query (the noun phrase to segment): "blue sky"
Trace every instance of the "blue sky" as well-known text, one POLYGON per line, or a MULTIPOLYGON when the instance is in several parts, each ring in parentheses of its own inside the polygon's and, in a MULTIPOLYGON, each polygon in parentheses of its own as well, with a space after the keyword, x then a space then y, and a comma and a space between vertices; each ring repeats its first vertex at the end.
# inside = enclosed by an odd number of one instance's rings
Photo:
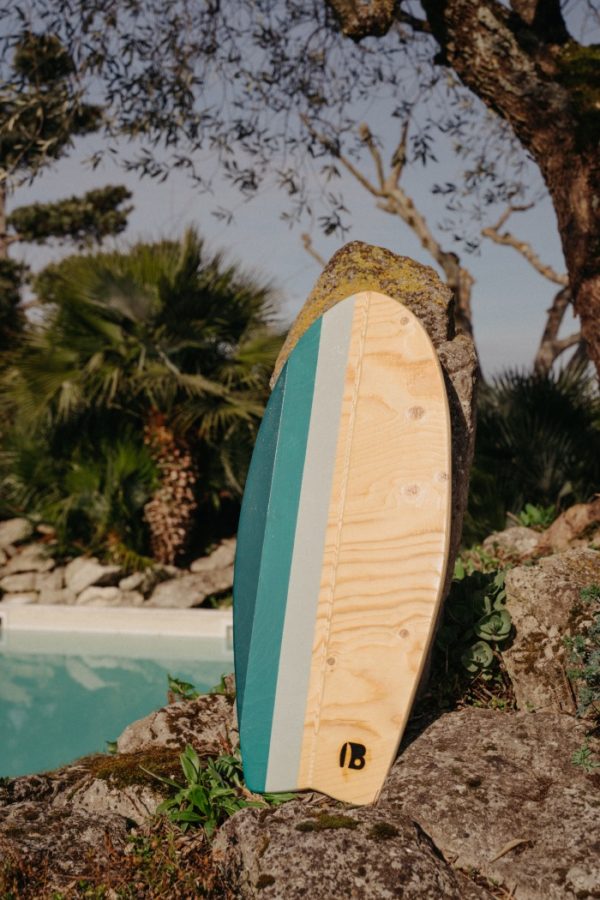
MULTIPOLYGON (((84 162, 99 138, 88 138, 74 148, 74 152, 40 176, 32 186, 20 188, 11 200, 11 205, 63 197, 109 183, 124 183, 133 191, 135 207, 127 231, 116 244, 180 236, 186 226, 194 224, 206 238, 211 249, 225 249, 228 258, 272 281, 280 294, 282 320, 290 322, 306 298, 320 271, 318 264, 307 254, 300 240, 301 231, 310 231, 315 248, 327 259, 345 240, 357 239, 386 247, 430 265, 432 261, 409 229, 397 218, 375 209, 374 199, 348 176, 335 184, 349 209, 351 229, 346 238, 324 236, 316 224, 304 223, 291 229, 280 218, 287 201, 275 184, 264 187, 252 201, 245 202, 230 184, 218 183, 213 196, 200 193, 182 172, 175 172, 162 184, 127 172, 108 156, 94 172, 84 162), (234 222, 228 226, 211 215, 216 205, 234 210, 234 222)), ((531 364, 556 287, 539 275, 512 248, 498 247, 484 240, 480 253, 461 257, 476 279, 473 296, 476 339, 485 374, 490 376, 509 366, 526 367, 531 364)), ((564 265, 551 204, 545 199, 530 212, 513 216, 509 227, 522 238, 532 243, 543 261, 564 272, 564 265)), ((404 174, 402 184, 433 226, 444 215, 443 203, 431 194, 431 173, 415 165, 404 174)), ((64 251, 23 247, 18 252, 36 268, 64 251)), ((448 151, 440 147, 441 166, 434 180, 456 177, 457 163, 448 151)), ((453 250, 449 236, 442 236, 442 244, 453 250)), ((393 151, 393 142, 386 143, 383 127, 384 150, 393 151)), ((214 169, 214 161, 207 157, 204 163, 214 169)), ((499 216, 497 208, 489 223, 499 216)), ((571 323, 565 323, 566 330, 573 330, 571 323)))

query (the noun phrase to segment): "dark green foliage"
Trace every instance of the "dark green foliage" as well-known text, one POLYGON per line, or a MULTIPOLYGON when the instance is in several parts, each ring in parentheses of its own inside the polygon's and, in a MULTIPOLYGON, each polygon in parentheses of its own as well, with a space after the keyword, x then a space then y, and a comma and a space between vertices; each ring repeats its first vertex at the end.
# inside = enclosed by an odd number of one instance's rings
POLYGON ((195 232, 188 232, 184 241, 137 245, 128 252, 73 256, 47 268, 36 280, 38 295, 49 307, 42 326, 30 329, 23 347, 2 381, 2 399, 13 420, 2 461, 3 504, 6 512, 20 511, 56 525, 63 545, 89 543, 97 552, 149 554, 148 533, 143 521, 144 508, 157 481, 150 447, 144 447, 144 427, 152 413, 159 412, 192 448, 197 461, 200 513, 221 501, 224 493, 238 499, 268 391, 268 380, 281 340, 269 327, 272 311, 268 288, 240 275, 233 266, 225 266, 219 256, 209 258, 195 232))
MULTIPOLYGON (((113 431, 94 439, 94 428, 77 435, 66 429, 41 428, 28 434, 14 428, 6 435, 0 462, 2 493, 0 515, 27 514, 56 528, 59 553, 81 550, 96 552, 109 551, 112 556, 122 558, 129 551, 128 563, 134 569, 145 562, 139 556, 147 547, 147 535, 143 515, 143 507, 152 494, 156 481, 154 464, 140 434, 131 427, 122 427, 117 418, 112 417, 113 431)), ((103 423, 107 425, 111 420, 108 416, 103 423)))
POLYGON ((491 532, 505 527, 507 513, 519 514, 528 503, 540 507, 556 506, 557 511, 572 503, 589 499, 600 485, 600 402, 596 380, 583 369, 577 372, 542 375, 509 372, 482 388, 479 402, 476 446, 464 540, 466 544, 474 543, 491 532))
POLYGON ((579 115, 580 124, 578 131, 580 145, 596 150, 600 132, 600 44, 583 46, 571 40, 566 45, 559 56, 559 82, 570 90, 573 103, 579 115))
POLYGON ((102 120, 102 110, 98 106, 84 103, 82 90, 76 77, 73 60, 57 36, 51 33, 40 34, 24 31, 15 45, 12 79, 5 82, 0 90, 0 135, 3 168, 10 178, 19 173, 33 174, 50 160, 59 158, 70 144, 72 136, 86 134, 97 130, 102 120))
POLYGON ((22 264, 12 260, 0 258, 0 354, 14 350, 23 331, 25 323, 25 316, 19 307, 20 297, 20 292, 25 276, 26 267, 22 264))
POLYGON ((444 618, 436 637, 436 649, 444 659, 444 664, 455 668, 459 661, 463 668, 472 675, 491 673, 496 665, 496 651, 510 636, 512 625, 511 616, 505 607, 504 572, 485 574, 475 570, 469 576, 463 572, 453 581, 451 591, 444 608, 444 618))
POLYGON ((166 815, 170 821, 185 831, 191 826, 202 827, 207 837, 211 838, 217 827, 230 816, 241 809, 250 807, 263 808, 269 803, 284 802, 293 795, 264 795, 262 800, 248 800, 247 792, 243 786, 243 773, 239 756, 233 753, 201 760, 192 746, 188 745, 179 758, 185 780, 184 784, 157 774, 156 778, 170 789, 172 795, 158 806, 157 813, 166 815))
POLYGON ((43 243, 52 238, 61 240, 68 239, 82 245, 95 242, 100 243, 106 236, 119 234, 126 228, 128 215, 133 207, 120 208, 122 204, 131 198, 131 192, 122 186, 108 186, 103 188, 90 191, 81 197, 72 197, 52 203, 37 203, 15 209, 8 217, 8 224, 16 233, 20 241, 38 243, 43 243))
POLYGON ((556 508, 554 504, 546 507, 540 506, 536 506, 528 502, 519 514, 518 520, 521 525, 531 528, 535 530, 542 531, 549 527, 555 519, 557 514, 556 508))

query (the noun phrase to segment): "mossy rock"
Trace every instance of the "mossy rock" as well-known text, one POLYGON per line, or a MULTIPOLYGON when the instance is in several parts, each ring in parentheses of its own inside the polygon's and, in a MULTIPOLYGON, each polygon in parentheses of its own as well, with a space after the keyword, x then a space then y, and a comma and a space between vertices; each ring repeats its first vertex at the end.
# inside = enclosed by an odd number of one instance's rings
POLYGON ((277 360, 272 379, 273 384, 299 339, 318 318, 342 300, 359 292, 371 290, 383 293, 402 303, 422 320, 435 346, 452 337, 452 327, 449 312, 451 292, 441 281, 434 269, 386 249, 356 241, 347 244, 335 253, 325 268, 291 328, 277 360))

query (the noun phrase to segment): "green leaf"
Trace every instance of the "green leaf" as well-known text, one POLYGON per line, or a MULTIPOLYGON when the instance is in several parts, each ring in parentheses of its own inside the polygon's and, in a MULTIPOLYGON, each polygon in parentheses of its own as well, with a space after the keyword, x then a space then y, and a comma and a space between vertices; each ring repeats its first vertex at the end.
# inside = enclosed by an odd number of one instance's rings
POLYGON ((479 641, 468 648, 461 654, 461 661, 466 670, 471 673, 475 674, 491 666, 494 660, 494 655, 489 645, 483 641, 479 641))
POLYGON ((481 619, 476 625, 474 630, 477 636, 487 641, 493 641, 500 642, 508 638, 512 625, 512 620, 510 614, 505 608, 501 610, 496 610, 481 619))

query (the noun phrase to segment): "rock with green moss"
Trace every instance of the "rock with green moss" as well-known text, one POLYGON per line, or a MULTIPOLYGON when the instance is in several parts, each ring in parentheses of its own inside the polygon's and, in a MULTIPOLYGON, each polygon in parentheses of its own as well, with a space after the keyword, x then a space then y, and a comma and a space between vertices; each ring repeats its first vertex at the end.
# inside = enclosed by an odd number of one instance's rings
MULTIPOLYGON (((508 572, 505 583, 508 608, 515 628, 515 636, 510 646, 503 653, 503 659, 511 679, 518 707, 522 709, 553 711, 575 715, 578 711, 579 678, 571 675, 574 668, 568 643, 581 635, 585 643, 585 635, 593 624, 594 616, 600 612, 600 603, 596 609, 582 598, 582 592, 594 584, 600 585, 600 551, 588 548, 574 548, 539 560, 535 565, 520 566, 508 572)), ((596 676, 600 681, 600 668, 596 676)))
MULTIPOLYGON (((194 700, 175 703, 154 712, 128 726, 119 737, 117 742, 119 753, 131 753, 163 747, 183 751, 188 744, 194 747, 200 755, 218 755, 226 745, 237 744, 238 739, 233 693, 203 695, 194 700)), ((227 676, 226 686, 232 683, 232 676, 227 676)))
POLYGON ((421 320, 438 354, 447 387, 452 429, 453 508, 449 574, 459 545, 468 492, 469 475, 473 456, 475 425, 475 393, 478 365, 473 343, 467 336, 455 334, 451 293, 432 268, 382 248, 359 242, 351 242, 335 253, 325 268, 291 328, 277 360, 272 381, 273 385, 299 339, 315 320, 345 298, 362 291, 372 290, 381 292, 404 304, 421 320))
POLYGON ((324 807, 297 801, 265 813, 258 810, 246 810, 236 815, 224 825, 213 844, 212 857, 228 896, 239 898, 285 898, 291 900, 310 898, 358 898, 362 900, 382 900, 401 897, 407 900, 443 897, 449 900, 483 900, 491 895, 448 864, 425 832, 407 816, 396 816, 388 821, 385 813, 375 807, 348 810, 332 805, 324 807))

